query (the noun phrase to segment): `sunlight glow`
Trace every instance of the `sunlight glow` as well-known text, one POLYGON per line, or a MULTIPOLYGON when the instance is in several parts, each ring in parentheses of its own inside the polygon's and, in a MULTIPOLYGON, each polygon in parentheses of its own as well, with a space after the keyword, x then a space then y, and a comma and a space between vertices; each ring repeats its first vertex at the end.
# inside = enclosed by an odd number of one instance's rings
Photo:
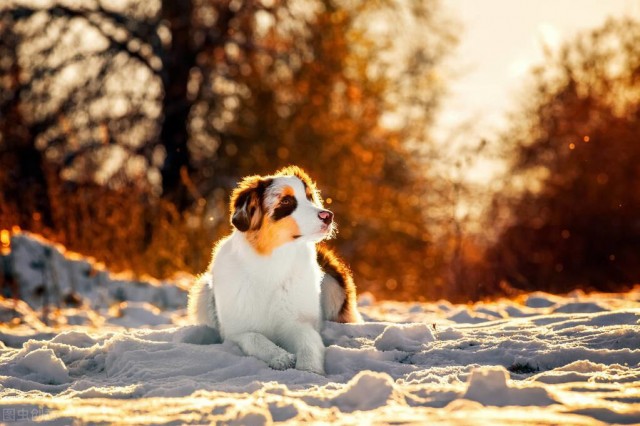
POLYGON ((10 234, 9 230, 4 229, 0 231, 0 253, 3 255, 7 255, 10 251, 10 234))
MULTIPOLYGON (((451 64, 450 95, 444 100, 437 124, 439 138, 444 145, 456 135, 466 131, 463 142, 452 148, 457 150, 466 149, 460 145, 472 146, 483 138, 491 139, 507 122, 504 117, 511 110, 522 93, 523 81, 531 66, 538 63, 543 57, 545 48, 555 50, 579 31, 601 25, 610 17, 640 17, 640 4, 629 0, 613 0, 609 1, 587 0, 580 2, 579 8, 572 0, 542 0, 535 2, 516 2, 508 0, 486 0, 481 2, 470 0, 453 0, 446 3, 452 14, 460 18, 463 29, 460 45, 451 64)), ((495 176, 488 168, 484 173, 477 173, 468 176, 468 180, 483 184, 487 175, 495 176)), ((584 142, 589 142, 589 136, 584 136, 584 142)))

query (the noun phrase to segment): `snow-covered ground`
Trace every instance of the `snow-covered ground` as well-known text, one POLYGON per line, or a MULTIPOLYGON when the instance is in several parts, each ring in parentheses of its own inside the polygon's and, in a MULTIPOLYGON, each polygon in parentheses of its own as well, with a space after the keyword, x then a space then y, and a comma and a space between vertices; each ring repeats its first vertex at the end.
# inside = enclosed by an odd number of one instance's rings
MULTIPOLYGON (((359 308, 368 322, 358 325, 326 323, 322 334, 326 345, 326 376, 294 370, 276 371, 257 359, 244 356, 234 344, 221 343, 217 335, 206 327, 189 325, 184 312, 184 289, 165 283, 145 284, 113 279, 105 272, 96 284, 83 287, 82 280, 69 272, 78 269, 86 279, 100 275, 85 271, 92 266, 82 259, 69 260, 61 256, 48 267, 57 269, 56 294, 65 299, 65 280, 75 280, 74 291, 81 296, 80 306, 51 309, 44 323, 37 297, 25 293, 25 301, 0 300, 0 419, 8 424, 38 422, 53 424, 90 423, 163 424, 206 423, 264 424, 269 422, 472 424, 640 424, 640 288, 624 294, 585 294, 576 292, 564 297, 535 292, 517 299, 474 304, 377 302, 370 296, 362 295, 359 308), (72 262, 85 262, 84 270, 72 262)), ((42 245, 27 238, 14 242, 17 251, 22 244, 42 245)), ((38 262, 17 259, 27 268, 38 262)), ((47 275, 41 271, 30 275, 33 280, 47 275)))

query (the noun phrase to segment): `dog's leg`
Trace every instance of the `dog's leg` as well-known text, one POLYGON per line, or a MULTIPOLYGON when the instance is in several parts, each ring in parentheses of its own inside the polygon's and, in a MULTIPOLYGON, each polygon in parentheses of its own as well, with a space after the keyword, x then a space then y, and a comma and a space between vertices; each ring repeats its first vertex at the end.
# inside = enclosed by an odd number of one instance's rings
POLYGON ((265 362, 273 369, 282 370, 293 367, 295 362, 295 356, 275 344, 262 334, 254 332, 247 332, 229 336, 225 338, 239 345, 242 350, 246 355, 253 356, 265 362))
POLYGON ((324 366, 324 362, 325 348, 321 336, 314 328, 309 325, 304 325, 291 331, 290 340, 296 355, 296 369, 314 372, 321 375, 325 375, 324 366))

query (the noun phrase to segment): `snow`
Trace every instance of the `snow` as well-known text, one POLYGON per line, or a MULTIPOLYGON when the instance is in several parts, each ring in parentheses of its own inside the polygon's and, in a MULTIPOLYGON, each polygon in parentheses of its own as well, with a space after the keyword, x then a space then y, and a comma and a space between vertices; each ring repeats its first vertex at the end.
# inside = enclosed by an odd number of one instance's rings
POLYGON ((556 403, 544 387, 531 385, 525 386, 519 386, 508 383, 509 379, 509 373, 504 367, 500 366, 482 368, 476 369, 471 372, 464 398, 475 401, 488 406, 512 406, 529 405, 546 406, 556 403))
POLYGON ((426 324, 418 323, 412 324, 398 324, 388 325, 380 335, 375 339, 374 344, 375 348, 380 351, 398 350, 405 351, 416 351, 426 347, 426 344, 435 341, 434 335, 426 324))
POLYGON ((160 310, 151 304, 144 302, 122 302, 112 309, 114 317, 107 321, 112 324, 128 327, 133 327, 152 326, 164 324, 171 324, 171 318, 166 315, 162 314, 160 310))
POLYGON ((44 383, 59 384, 68 382, 69 378, 68 369, 61 359, 57 357, 53 350, 46 348, 40 348, 23 354, 22 358, 18 358, 14 366, 17 370, 25 369, 26 373, 22 375, 22 378, 27 378, 32 381, 40 383, 44 383))
MULTIPOLYGON (((24 301, 0 300, 0 414, 55 425, 78 423, 177 424, 266 424, 271 422, 368 424, 377 423, 464 424, 640 424, 640 288, 621 294, 585 294, 579 291, 562 297, 538 292, 512 299, 457 306, 445 301, 430 303, 379 301, 367 294, 360 301, 360 310, 367 321, 362 324, 325 323, 322 334, 326 349, 326 376, 294 370, 275 371, 256 358, 245 356, 235 344, 221 342, 219 334, 204 326, 189 325, 184 308, 184 286, 167 283, 146 283, 113 277, 105 271, 82 278, 91 262, 81 259, 70 259, 53 249, 49 255, 58 271, 58 295, 72 288, 64 280, 75 280, 75 290, 82 298, 81 306, 53 308, 43 320, 40 299, 26 291, 24 301)), ((45 256, 40 241, 21 236, 30 250, 22 250, 20 256, 45 256)), ((44 284, 42 271, 28 271, 21 276, 41 281, 25 285, 25 289, 44 284)), ((33 259, 15 262, 26 267, 38 262, 33 259)))
POLYGON ((352 412, 358 410, 365 411, 388 405, 387 404, 394 394, 394 380, 387 374, 368 371, 364 371, 359 373, 351 380, 346 385, 344 389, 331 399, 331 403, 343 412, 352 412))

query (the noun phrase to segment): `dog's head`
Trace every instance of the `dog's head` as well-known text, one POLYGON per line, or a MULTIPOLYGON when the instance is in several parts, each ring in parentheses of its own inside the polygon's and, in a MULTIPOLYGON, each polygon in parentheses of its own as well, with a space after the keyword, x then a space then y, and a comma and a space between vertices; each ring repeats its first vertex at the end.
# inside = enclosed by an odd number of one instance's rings
POLYGON ((247 239, 260 254, 269 254, 275 249, 285 244, 297 241, 316 242, 332 236, 334 232, 333 213, 323 207, 322 200, 312 180, 302 169, 293 166, 285 168, 270 176, 250 176, 243 179, 233 193, 231 200, 231 223, 237 230, 246 234, 247 239))

